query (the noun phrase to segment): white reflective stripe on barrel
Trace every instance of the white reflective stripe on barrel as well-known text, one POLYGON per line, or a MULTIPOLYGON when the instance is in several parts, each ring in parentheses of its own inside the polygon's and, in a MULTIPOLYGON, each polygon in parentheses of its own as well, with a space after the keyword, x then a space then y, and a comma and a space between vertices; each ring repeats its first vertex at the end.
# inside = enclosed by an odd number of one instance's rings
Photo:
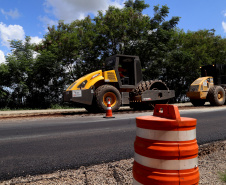
POLYGON ((135 153, 135 158, 134 158, 136 162, 144 166, 156 169, 169 170, 183 170, 195 168, 198 164, 198 157, 190 159, 182 160, 169 160, 159 159, 149 158, 144 156, 138 155, 140 154, 135 153))
POLYGON ((133 185, 144 185, 140 183, 133 178, 133 185))
POLYGON ((159 130, 155 130, 145 129, 137 127, 136 130, 136 135, 139 137, 152 140, 169 141, 187 141, 196 139, 196 129, 183 131, 177 131, 159 130))
POLYGON ((107 107, 107 110, 111 110, 111 107, 107 107))

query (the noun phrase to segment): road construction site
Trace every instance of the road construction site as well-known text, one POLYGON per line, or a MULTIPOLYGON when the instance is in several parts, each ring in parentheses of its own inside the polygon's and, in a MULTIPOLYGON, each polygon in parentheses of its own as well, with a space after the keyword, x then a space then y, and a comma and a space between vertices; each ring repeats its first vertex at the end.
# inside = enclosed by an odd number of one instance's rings
MULTIPOLYGON (((146 115, 153 115, 152 111, 137 112, 133 112, 124 106, 124 110, 120 110, 117 114, 113 113, 115 117, 114 125, 118 124, 115 131, 110 127, 111 123, 106 124, 103 118, 104 114, 87 114, 85 110, 70 110, 67 112, 60 110, 56 112, 51 110, 37 111, 21 111, 17 112, 11 111, 1 115, 2 119, 0 121, 2 130, 6 134, 1 134, 1 143, 10 142, 14 140, 18 146, 16 156, 25 155, 22 150, 32 157, 31 151, 24 150, 20 144, 26 142, 31 150, 33 146, 36 151, 42 145, 37 143, 34 138, 41 139, 43 144, 50 141, 42 139, 49 137, 54 138, 54 144, 61 140, 61 136, 65 137, 65 141, 69 142, 65 134, 69 134, 72 139, 76 140, 73 135, 79 134, 78 139, 82 136, 83 130, 76 132, 72 130, 74 123, 86 126, 84 133, 89 131, 87 137, 93 135, 101 140, 105 140, 100 134, 102 129, 95 127, 102 122, 107 127, 103 129, 106 135, 115 133, 124 135, 127 133, 133 133, 129 140, 129 144, 123 145, 121 152, 127 153, 125 149, 132 146, 134 139, 134 125, 130 121, 125 123, 128 127, 118 127, 128 119, 133 119, 137 116, 146 115), (90 120, 95 121, 89 124, 93 126, 93 131, 87 128, 88 124, 86 120, 90 120), (61 132, 56 131, 54 127, 59 127, 61 132), (9 128, 11 135, 6 135, 9 128), (50 125, 46 122, 50 119, 50 125), (12 131, 16 131, 15 137, 12 131), (50 111, 51 116, 49 117, 48 111, 50 111), (51 130, 51 132, 43 131, 45 130, 51 130), (35 132, 37 135, 30 135, 35 132), (69 127, 65 131, 64 127, 69 127), (26 129, 29 133, 25 134, 26 129), (60 117, 54 114, 60 114, 60 117), (45 124, 48 129, 45 129, 45 124), (94 135, 97 131, 97 136, 94 135), (9 115, 13 112, 12 116, 9 115), (13 126, 16 126, 14 130, 13 126)), ((28 171, 32 172, 27 174, 22 172, 17 175, 12 174, 5 178, 0 180, 0 184, 132 184, 132 179, 133 153, 118 160, 113 160, 87 164, 73 167, 73 160, 68 160, 70 165, 68 167, 58 168, 48 171, 51 167, 46 166, 44 171, 35 172, 35 165, 32 161, 36 160, 39 164, 44 158, 44 156, 38 156, 30 160, 25 158, 28 162, 23 164, 28 165, 28 171), (29 166, 29 160, 33 163, 32 166, 29 166), (43 175, 38 175, 42 173, 46 173, 43 175)), ((199 156, 200 180, 200 184, 223 184, 219 177, 219 173, 223 172, 226 168, 225 160, 225 128, 222 124, 218 126, 216 122, 223 123, 223 121, 217 113, 224 112, 225 106, 215 107, 207 105, 203 107, 196 108, 192 107, 188 104, 178 106, 182 116, 195 117, 200 114, 205 115, 198 119, 197 138, 199 145, 199 156), (215 142, 218 139, 211 133, 207 133, 212 130, 217 136, 222 136, 221 141, 215 142), (211 115, 217 115, 213 119, 213 123, 210 121, 211 115), (202 138, 205 134, 207 137, 202 138), (213 126, 211 129, 209 125, 213 126)), ((21 163, 19 161, 8 165, 13 169, 18 167, 19 171, 23 166, 16 166, 21 163)), ((110 146, 110 148, 120 149, 121 146, 117 145, 118 141, 112 140, 117 144, 114 146, 110 146)), ((75 151, 79 149, 76 149, 66 155, 67 157, 71 156, 76 156, 75 151)), ((49 162, 53 161, 52 157, 56 160, 55 155, 50 154, 49 162)), ((68 143, 68 149, 75 146, 77 145, 68 143)), ((2 156, 4 155, 4 145, 0 147, 3 149, 2 156)), ((54 152, 61 151, 55 147, 54 152)), ((60 155, 59 161, 65 158, 60 155)), ((3 167, 4 160, 1 156, 2 161, 1 163, 3 167)), ((58 143, 65 146, 66 143, 58 143)), ((98 153, 97 158, 102 157, 98 153)), ((125 140, 118 135, 119 139, 125 140)), ((113 154, 111 150, 107 150, 109 152, 113 154)), ((92 156, 92 152, 87 152, 92 156)), ((101 144, 96 143, 102 148, 101 144)), ((14 146, 13 142, 10 146, 14 146)), ((48 152, 51 152, 51 147, 48 152)), ((86 148, 86 145, 82 145, 86 148)))

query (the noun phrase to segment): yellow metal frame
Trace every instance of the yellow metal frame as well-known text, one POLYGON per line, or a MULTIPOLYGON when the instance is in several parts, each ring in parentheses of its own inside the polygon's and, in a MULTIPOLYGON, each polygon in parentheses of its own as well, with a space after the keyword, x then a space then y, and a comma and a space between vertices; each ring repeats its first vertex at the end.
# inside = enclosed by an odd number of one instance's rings
POLYGON ((116 75, 115 70, 110 70, 108 71, 104 71, 103 74, 105 81, 106 82, 118 82, 117 76, 116 75))
POLYGON ((205 77, 201 77, 197 79, 191 84, 190 89, 197 89, 194 91, 190 91, 186 93, 187 97, 189 97, 191 99, 206 99, 208 92, 210 87, 214 86, 213 77, 209 76, 205 77), (192 87, 196 87, 197 88, 192 88, 192 87), (198 85, 198 89, 197 87, 198 85))
POLYGON ((80 78, 73 83, 68 87, 66 91, 77 90, 83 89, 87 89, 91 88, 94 84, 101 80, 104 80, 106 82, 118 82, 117 77, 115 71, 116 70, 111 70, 102 72, 102 70, 98 70, 98 71, 93 72, 86 75, 80 78), (84 82, 86 82, 85 86, 81 88, 78 87, 84 82))
POLYGON ((81 89, 89 89, 91 87, 97 82, 101 80, 104 80, 104 78, 102 74, 102 70, 98 70, 98 71, 93 72, 86 75, 80 78, 73 83, 68 87, 66 91, 77 90, 79 90, 80 88, 78 86, 87 80, 87 81, 86 85, 82 88, 81 89))

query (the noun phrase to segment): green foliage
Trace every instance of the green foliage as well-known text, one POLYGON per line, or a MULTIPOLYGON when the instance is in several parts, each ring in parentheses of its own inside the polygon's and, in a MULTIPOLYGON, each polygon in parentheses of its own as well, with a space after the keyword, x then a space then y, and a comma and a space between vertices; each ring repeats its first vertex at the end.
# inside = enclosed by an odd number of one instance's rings
POLYGON ((72 105, 71 106, 69 105, 55 104, 51 104, 50 109, 72 109, 76 108, 72 105))
POLYGON ((135 55, 137 53, 131 53, 131 49, 133 50, 138 49, 137 46, 144 41, 147 35, 150 28, 150 21, 148 16, 140 15, 140 13, 135 10, 131 8, 127 8, 121 9, 113 7, 109 7, 109 8, 104 15, 101 11, 95 18, 96 26, 96 32, 99 32, 97 39, 96 46, 100 52, 102 60, 109 56, 116 54, 131 54, 135 55))
POLYGON ((156 52, 149 55, 153 57, 146 67, 145 74, 147 78, 150 77, 159 78, 166 82, 168 86, 176 91, 176 95, 177 101, 185 101, 185 95, 190 85, 194 80, 200 76, 200 72, 199 68, 204 65, 211 64, 221 63, 225 63, 225 52, 226 40, 221 38, 220 36, 215 36, 214 30, 202 30, 195 32, 190 31, 186 33, 182 30, 176 29, 172 29, 166 33, 168 40, 159 43, 160 47, 156 48, 156 52))
POLYGON ((174 28, 177 24, 179 20, 179 17, 172 17, 170 20, 166 21, 165 20, 168 15, 170 9, 166 6, 162 6, 161 9, 159 6, 155 6, 154 9, 154 15, 150 20, 150 26, 151 28, 148 33, 146 42, 143 42, 141 47, 144 49, 138 51, 140 52, 138 54, 140 57, 142 62, 142 66, 145 70, 144 71, 144 78, 146 79, 150 79, 150 77, 154 78, 158 78, 161 74, 162 69, 165 65, 164 61, 166 60, 167 56, 171 49, 170 42, 172 39, 175 32, 174 28))
POLYGON ((5 88, 5 86, 6 88, 9 82, 8 80, 10 79, 10 75, 9 73, 8 66, 6 64, 2 63, 0 65, 0 104, 1 102, 2 106, 5 106, 6 104, 6 100, 8 96, 8 92, 5 88))
POLYGON ((220 177, 220 179, 224 182, 226 182, 226 171, 219 173, 220 177))
POLYGON ((23 104, 25 99, 32 94, 33 88, 33 63, 34 65, 33 54, 32 46, 30 43, 30 37, 26 37, 25 42, 19 41, 14 41, 16 40, 11 41, 11 47, 14 48, 14 49, 10 55, 6 57, 6 62, 5 64, 1 64, 0 69, 1 83, 0 87, 1 95, 1 102, 2 102, 1 106, 11 106, 15 107, 20 106, 23 104))
POLYGON ((136 1, 131 0, 127 0, 124 4, 125 4, 125 8, 132 8, 134 10, 139 12, 140 13, 145 9, 149 7, 149 4, 145 4, 145 1, 143 0, 134 0, 136 1))
POLYGON ((12 110, 8 107, 3 107, 5 108, 1 108, 0 111, 8 111, 12 110))

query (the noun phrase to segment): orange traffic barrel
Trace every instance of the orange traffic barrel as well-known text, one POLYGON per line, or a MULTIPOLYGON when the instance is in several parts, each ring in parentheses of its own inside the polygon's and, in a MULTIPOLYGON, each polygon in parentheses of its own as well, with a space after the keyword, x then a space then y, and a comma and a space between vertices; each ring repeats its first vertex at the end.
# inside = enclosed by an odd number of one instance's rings
POLYGON ((196 137, 196 119, 184 117, 180 117, 178 107, 173 105, 159 104, 155 106, 153 116, 144 116, 136 118, 136 138, 134 145, 135 154, 133 168, 133 184, 136 185, 144 184, 153 185, 195 185, 199 183, 198 154, 198 147, 196 137))

